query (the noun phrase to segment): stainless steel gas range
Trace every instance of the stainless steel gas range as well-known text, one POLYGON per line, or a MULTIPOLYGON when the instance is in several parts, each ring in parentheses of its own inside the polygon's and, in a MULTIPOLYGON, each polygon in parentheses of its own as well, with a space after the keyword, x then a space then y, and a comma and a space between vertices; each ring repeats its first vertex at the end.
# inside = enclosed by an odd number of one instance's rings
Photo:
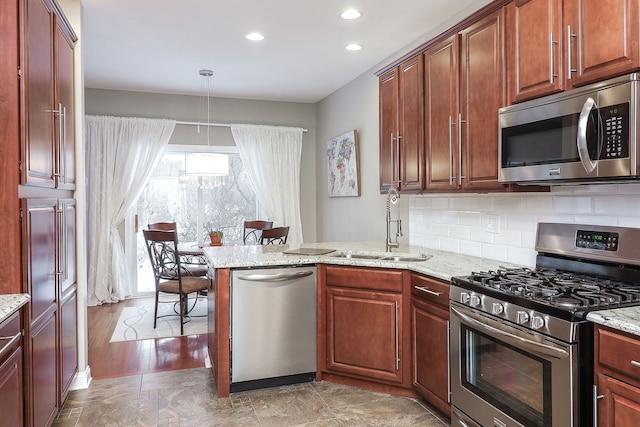
POLYGON ((640 229, 617 227, 547 223, 539 223, 536 244, 537 255, 536 268, 522 268, 474 273, 468 276, 451 278, 450 334, 452 426, 512 427, 516 426, 573 427, 593 425, 594 398, 593 375, 593 325, 584 319, 589 311, 636 305, 640 305, 640 229))

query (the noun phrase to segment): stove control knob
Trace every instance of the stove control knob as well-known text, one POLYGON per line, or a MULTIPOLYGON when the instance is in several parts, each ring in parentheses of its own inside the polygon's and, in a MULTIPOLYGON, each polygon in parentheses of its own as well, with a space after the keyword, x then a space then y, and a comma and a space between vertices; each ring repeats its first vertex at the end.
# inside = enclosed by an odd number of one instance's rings
POLYGON ((470 297, 469 293, 465 292, 461 292, 460 297, 460 302, 465 304, 469 303, 470 297))
POLYGON ((476 295, 471 295, 469 304, 471 305, 469 306, 475 307, 479 306, 481 304, 481 300, 480 296, 476 295))
POLYGON ((532 315, 531 318, 531 327, 534 329, 539 329, 545 326, 545 321, 543 317, 541 316, 532 315))
POLYGON ((501 303, 497 303, 495 302, 493 303, 492 304, 492 314, 496 315, 501 314, 504 312, 504 307, 501 303))
POLYGON ((527 323, 529 320, 529 315, 527 312, 523 311, 517 311, 516 316, 516 323, 521 324, 521 325, 527 323))

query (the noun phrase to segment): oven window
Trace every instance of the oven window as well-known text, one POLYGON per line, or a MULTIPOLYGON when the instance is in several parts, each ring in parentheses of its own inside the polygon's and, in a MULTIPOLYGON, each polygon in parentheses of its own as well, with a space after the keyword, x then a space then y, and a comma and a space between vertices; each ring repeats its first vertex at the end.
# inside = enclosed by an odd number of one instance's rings
POLYGON ((493 338, 461 325, 462 335, 462 385, 471 391, 525 426, 539 427, 551 426, 551 363, 493 338))

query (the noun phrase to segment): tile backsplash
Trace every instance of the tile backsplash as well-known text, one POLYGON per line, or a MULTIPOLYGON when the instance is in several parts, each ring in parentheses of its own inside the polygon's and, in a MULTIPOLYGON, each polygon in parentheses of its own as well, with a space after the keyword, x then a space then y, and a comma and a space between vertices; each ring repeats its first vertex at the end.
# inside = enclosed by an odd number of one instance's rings
POLYGON ((551 222, 610 225, 640 228, 640 183, 622 184, 557 186, 547 193, 470 194, 422 195, 410 196, 409 218, 410 226, 410 244, 529 266, 535 266, 535 237, 538 222, 551 222))

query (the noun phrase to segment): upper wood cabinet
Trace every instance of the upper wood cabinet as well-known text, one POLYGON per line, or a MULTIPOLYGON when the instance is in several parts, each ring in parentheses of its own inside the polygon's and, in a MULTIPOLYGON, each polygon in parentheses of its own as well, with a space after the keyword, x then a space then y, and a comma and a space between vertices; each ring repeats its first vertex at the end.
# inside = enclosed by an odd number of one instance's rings
POLYGON ((423 114, 423 64, 421 56, 417 55, 379 77, 380 119, 380 192, 388 191, 389 187, 393 186, 404 192, 418 192, 424 189, 424 144, 422 118, 423 114))
POLYGON ((23 184, 52 188, 73 189, 75 184, 74 152, 75 148, 74 127, 73 84, 73 49, 76 37, 59 11, 56 4, 47 0, 26 0, 22 38, 23 58, 23 117, 26 132, 23 137, 21 172, 21 180, 23 184))
POLYGON ((425 68, 425 101, 424 113, 426 153, 426 190, 431 191, 449 191, 456 190, 473 191, 508 190, 507 186, 498 183, 498 109, 505 105, 504 28, 504 9, 499 9, 458 33, 428 49, 424 54, 425 68))
POLYGON ((509 58, 508 65, 509 95, 512 102, 516 102, 564 90, 566 71, 563 50, 565 34, 563 30, 562 17, 562 0, 515 0, 507 6, 508 37, 507 41, 509 58))
POLYGON ((512 103, 530 99, 630 72, 640 67, 638 0, 606 0, 597 2, 584 0, 516 0, 507 5, 508 35, 509 98, 512 103))

